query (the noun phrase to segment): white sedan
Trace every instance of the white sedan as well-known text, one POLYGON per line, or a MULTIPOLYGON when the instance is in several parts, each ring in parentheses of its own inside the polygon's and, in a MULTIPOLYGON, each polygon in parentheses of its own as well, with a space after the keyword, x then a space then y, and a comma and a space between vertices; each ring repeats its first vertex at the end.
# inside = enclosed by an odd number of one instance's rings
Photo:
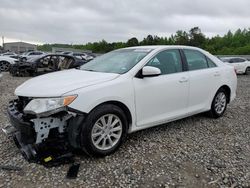
POLYGON ((247 59, 239 57, 227 57, 225 58, 221 58, 222 61, 225 62, 234 67, 238 75, 239 74, 249 74, 250 72, 250 61, 247 60, 247 59))
POLYGON ((15 93, 19 99, 10 102, 8 112, 12 125, 16 127, 15 141, 21 149, 23 154, 27 159, 34 158, 40 146, 53 142, 55 147, 58 141, 62 139, 71 146, 82 150, 91 155, 98 156, 108 155, 116 151, 126 137, 130 133, 204 112, 208 112, 213 118, 218 118, 223 115, 228 105, 236 96, 237 77, 233 67, 227 65, 209 53, 199 48, 180 46, 143 46, 116 50, 99 57, 85 64, 79 69, 62 71, 48 74, 28 80, 16 89, 15 93), (35 146, 36 152, 32 151, 35 146))
POLYGON ((26 52, 21 55, 19 56, 21 57, 19 57, 21 61, 27 61, 29 59, 38 57, 47 54, 45 52, 37 51, 29 51, 31 52, 26 52))
POLYGON ((0 71, 5 72, 5 71, 9 71, 9 69, 10 65, 14 64, 18 61, 17 59, 6 56, 0 56, 0 71))

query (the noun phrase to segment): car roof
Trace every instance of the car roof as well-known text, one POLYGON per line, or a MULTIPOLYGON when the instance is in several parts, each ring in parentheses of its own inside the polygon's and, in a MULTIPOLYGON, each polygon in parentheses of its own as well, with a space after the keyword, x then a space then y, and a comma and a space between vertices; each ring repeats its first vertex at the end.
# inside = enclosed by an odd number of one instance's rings
POLYGON ((221 59, 226 60, 228 60, 238 58, 246 60, 246 58, 242 57, 221 57, 221 59))
POLYGON ((75 56, 63 54, 54 53, 50 53, 48 54, 43 54, 30 59, 28 60, 31 61, 35 61, 42 58, 49 56, 61 56, 75 59, 79 59, 74 57, 75 56))
POLYGON ((74 57, 74 56, 66 54, 54 53, 46 53, 48 54, 44 54, 40 55, 40 57, 53 56, 59 56, 70 57, 74 57))
POLYGON ((155 50, 159 49, 157 50, 164 49, 177 49, 175 48, 184 49, 189 49, 202 50, 199 48, 190 46, 180 45, 152 45, 150 46, 137 46, 125 48, 126 49, 148 49, 155 50))

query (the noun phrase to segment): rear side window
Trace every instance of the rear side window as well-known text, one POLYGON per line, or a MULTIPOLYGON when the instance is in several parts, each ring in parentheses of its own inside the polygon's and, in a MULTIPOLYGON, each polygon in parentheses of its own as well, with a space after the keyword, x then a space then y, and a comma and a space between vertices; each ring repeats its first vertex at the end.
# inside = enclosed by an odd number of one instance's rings
POLYGON ((204 69, 208 68, 208 65, 205 55, 198 51, 194 50, 189 50, 185 49, 183 50, 186 57, 186 58, 188 65, 189 70, 197 70, 204 69))
POLYGON ((207 57, 207 59, 206 57, 209 68, 216 67, 218 66, 211 60, 211 59, 207 57))
POLYGON ((182 72, 182 62, 179 50, 166 50, 159 53, 147 63, 147 66, 152 66, 160 69, 162 75, 169 74, 173 73, 182 72))
POLYGON ((244 62, 247 60, 240 58, 236 58, 235 62, 239 63, 244 62))
POLYGON ((244 62, 247 60, 240 58, 232 58, 224 60, 225 62, 234 63, 239 63, 244 62))

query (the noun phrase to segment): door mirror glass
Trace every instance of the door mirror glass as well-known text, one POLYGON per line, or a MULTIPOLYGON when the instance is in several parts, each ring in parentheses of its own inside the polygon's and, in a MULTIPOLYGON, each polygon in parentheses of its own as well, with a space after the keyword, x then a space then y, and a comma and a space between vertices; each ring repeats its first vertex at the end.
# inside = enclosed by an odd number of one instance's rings
POLYGON ((150 66, 145 66, 144 68, 143 66, 142 73, 143 77, 150 77, 157 76, 161 75, 161 70, 158 68, 150 66))

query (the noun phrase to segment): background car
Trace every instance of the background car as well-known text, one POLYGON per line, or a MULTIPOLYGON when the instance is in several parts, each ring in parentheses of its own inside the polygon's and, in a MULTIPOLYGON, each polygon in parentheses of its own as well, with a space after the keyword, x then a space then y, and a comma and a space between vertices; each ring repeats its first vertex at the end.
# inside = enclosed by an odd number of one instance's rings
POLYGON ((96 56, 95 55, 91 53, 76 52, 64 51, 66 52, 61 52, 61 54, 67 55, 71 55, 77 57, 79 59, 81 59, 87 61, 93 60, 96 56))
POLYGON ((29 59, 43 55, 47 54, 45 52, 37 51, 32 51, 30 52, 24 52, 21 56, 20 54, 20 59, 21 61, 25 61, 29 59))
POLYGON ((8 56, 9 57, 13 56, 17 56, 19 55, 13 52, 6 52, 1 54, 0 55, 1 56, 8 56))
POLYGON ((250 72, 250 61, 244 58, 238 57, 224 57, 226 58, 221 58, 222 61, 229 64, 230 65, 234 67, 238 75, 239 74, 249 74, 250 72))
POLYGON ((68 55, 73 52, 69 51, 63 51, 65 52, 60 52, 60 54, 67 55, 68 55))
POLYGON ((87 60, 85 61, 90 61, 94 59, 95 57, 86 53, 75 53, 75 52, 71 54, 68 54, 76 57, 80 59, 87 60))
POLYGON ((81 59, 79 59, 73 56, 60 54, 45 54, 47 55, 42 55, 28 59, 25 63, 21 61, 12 65, 10 69, 10 73, 14 76, 34 76, 40 74, 66 69, 75 68, 79 67, 85 63, 86 63, 86 61, 81 59))
POLYGON ((9 71, 10 66, 16 63, 17 62, 19 61, 17 59, 6 56, 0 56, 0 70, 3 72, 9 71))

